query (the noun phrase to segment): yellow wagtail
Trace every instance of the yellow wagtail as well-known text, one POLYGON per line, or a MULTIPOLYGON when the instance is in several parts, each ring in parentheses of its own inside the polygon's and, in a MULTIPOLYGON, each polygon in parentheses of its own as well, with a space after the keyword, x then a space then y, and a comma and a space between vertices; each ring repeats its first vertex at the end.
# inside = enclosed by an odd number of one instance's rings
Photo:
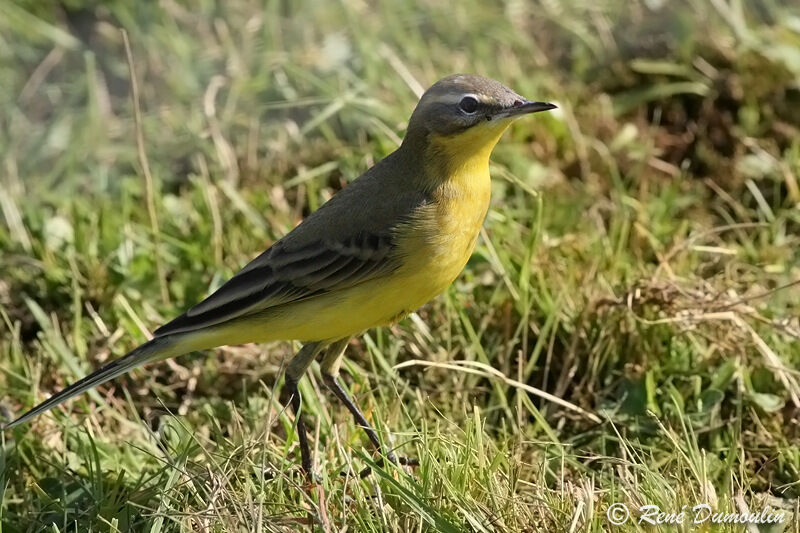
MULTIPOLYGON (((471 254, 489 206, 490 194, 489 158, 493 148, 512 121, 525 114, 554 109, 551 103, 529 101, 495 80, 475 75, 454 75, 438 81, 423 94, 409 121, 406 136, 398 149, 359 177, 250 263, 210 296, 156 331, 154 338, 61 391, 4 427, 11 428, 49 410, 71 398, 146 363, 216 346, 280 340, 298 340, 306 343, 287 365, 285 382, 295 414, 302 466, 310 475, 312 466, 305 425, 300 414, 301 399, 296 384, 317 355, 324 352, 320 367, 324 383, 346 405, 378 451, 382 445, 375 431, 338 381, 341 360, 349 339, 365 330, 398 321, 446 289, 460 273, 471 254)), ((394 454, 388 451, 385 458, 396 462, 394 454)))

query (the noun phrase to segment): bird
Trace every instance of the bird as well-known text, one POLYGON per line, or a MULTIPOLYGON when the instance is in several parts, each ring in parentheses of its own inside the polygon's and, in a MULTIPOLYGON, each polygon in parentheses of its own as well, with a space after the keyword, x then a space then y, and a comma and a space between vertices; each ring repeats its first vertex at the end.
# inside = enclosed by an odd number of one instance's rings
POLYGON ((490 204, 489 155, 510 123, 524 115, 555 109, 555 104, 528 100, 496 80, 473 74, 455 74, 437 81, 424 92, 409 119, 405 135, 399 147, 346 186, 202 301, 154 331, 152 339, 67 387, 2 427, 6 430, 18 426, 80 394, 147 363, 220 346, 286 340, 301 341, 301 347, 287 364, 284 379, 294 417, 303 472, 313 477, 313 468, 298 382, 318 355, 323 382, 351 413, 378 453, 391 462, 399 462, 393 451, 383 449, 381 439, 341 383, 338 375, 349 340, 371 328, 394 324, 444 291, 460 274, 473 251, 490 204))

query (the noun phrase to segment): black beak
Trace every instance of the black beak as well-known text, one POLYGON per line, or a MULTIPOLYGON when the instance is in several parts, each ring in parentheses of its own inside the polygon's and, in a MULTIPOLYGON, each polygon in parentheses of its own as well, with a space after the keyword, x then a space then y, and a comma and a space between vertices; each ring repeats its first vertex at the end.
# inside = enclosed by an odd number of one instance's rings
POLYGON ((526 100, 522 101, 517 100, 511 107, 505 109, 495 114, 493 118, 497 119, 511 117, 555 109, 557 106, 551 103, 544 102, 530 101, 526 100))

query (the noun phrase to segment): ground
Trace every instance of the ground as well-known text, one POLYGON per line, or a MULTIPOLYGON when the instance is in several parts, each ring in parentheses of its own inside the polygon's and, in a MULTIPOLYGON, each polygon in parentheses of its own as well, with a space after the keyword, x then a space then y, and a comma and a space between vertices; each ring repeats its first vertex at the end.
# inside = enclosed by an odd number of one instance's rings
POLYGON ((8 420, 105 362, 144 341, 154 329, 201 298, 398 144, 418 95, 434 80, 457 71, 496 77, 529 99, 555 101, 560 109, 518 122, 493 153, 493 200, 476 253, 450 291, 395 326, 368 332, 350 345, 343 380, 387 441, 421 462, 419 468, 378 467, 369 445, 344 408, 322 387, 316 367, 301 384, 322 484, 310 487, 297 470, 298 452, 280 370, 296 347, 286 343, 221 348, 142 368, 0 437, 0 527, 3 533, 37 531, 409 531, 742 531, 744 525, 674 524, 684 511, 700 504, 720 513, 776 511, 784 523, 759 525, 761 531, 798 531, 800 458, 800 8, 778 0, 584 2, 580 0, 491 3, 483 2, 258 2, 246 0, 148 3, 20 0, 0 3, 0 416, 8 420), (673 524, 650 527, 646 505, 656 505, 673 524), (133 105, 130 64, 136 71, 139 122, 133 105), (361 480, 356 473, 370 464, 374 473, 361 480), (131 42, 128 62, 122 28, 131 42))

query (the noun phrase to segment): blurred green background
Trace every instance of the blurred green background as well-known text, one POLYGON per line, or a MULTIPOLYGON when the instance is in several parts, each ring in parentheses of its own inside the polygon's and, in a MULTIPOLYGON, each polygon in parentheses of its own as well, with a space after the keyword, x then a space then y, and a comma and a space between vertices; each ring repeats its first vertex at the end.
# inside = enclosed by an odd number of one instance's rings
POLYGON ((292 415, 282 410, 281 366, 294 348, 287 343, 227 348, 148 366, 0 438, 0 528, 4 533, 30 531, 458 531, 606 531, 610 503, 655 504, 667 512, 705 502, 722 511, 783 509, 785 523, 761 531, 796 531, 800 472, 800 6, 787 0, 689 0, 444 2, 296 1, 0 1, 0 409, 7 419, 146 339, 151 330, 202 298, 347 183, 397 147, 417 98, 433 81, 455 72, 473 72, 498 79, 529 98, 556 102, 559 110, 516 123, 493 153, 493 203, 475 255, 450 291, 395 327, 370 332, 350 348, 345 380, 372 420, 422 465, 412 472, 380 467, 365 481, 349 473, 370 463, 369 443, 312 374, 303 384, 324 482, 315 493, 296 471, 292 415), (139 153, 122 28, 129 35, 138 85, 144 152, 154 186, 149 196, 139 153), (543 400, 539 390, 558 396, 582 412, 543 400))

